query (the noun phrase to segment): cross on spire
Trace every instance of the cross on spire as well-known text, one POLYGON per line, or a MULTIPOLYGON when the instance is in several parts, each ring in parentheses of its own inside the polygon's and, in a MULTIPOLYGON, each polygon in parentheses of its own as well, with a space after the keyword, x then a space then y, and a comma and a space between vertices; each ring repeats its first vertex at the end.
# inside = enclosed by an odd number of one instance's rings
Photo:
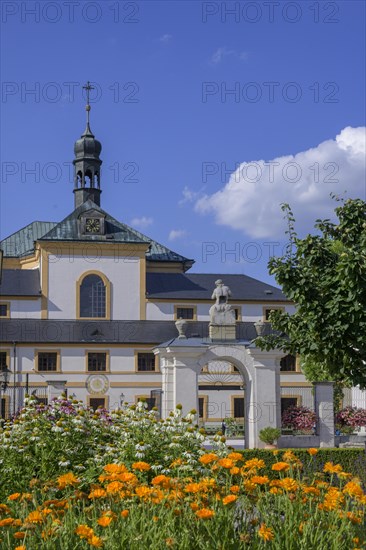
POLYGON ((89 114, 91 109, 90 102, 90 90, 95 89, 95 87, 91 85, 90 81, 87 81, 87 84, 82 88, 86 90, 87 98, 86 113, 87 111, 87 124, 88 126, 90 121, 89 118, 89 114))

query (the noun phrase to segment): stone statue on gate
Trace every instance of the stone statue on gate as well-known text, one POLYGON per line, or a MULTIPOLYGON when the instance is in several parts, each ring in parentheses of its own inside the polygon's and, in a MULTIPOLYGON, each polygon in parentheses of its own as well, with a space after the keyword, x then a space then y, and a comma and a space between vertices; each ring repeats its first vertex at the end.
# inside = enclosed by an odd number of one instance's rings
POLYGON ((215 282, 216 287, 213 292, 212 299, 215 299, 215 304, 211 307, 209 311, 210 315, 210 325, 235 325, 235 310, 228 303, 229 297, 231 297, 231 292, 229 287, 225 285, 221 279, 220 279, 215 282))

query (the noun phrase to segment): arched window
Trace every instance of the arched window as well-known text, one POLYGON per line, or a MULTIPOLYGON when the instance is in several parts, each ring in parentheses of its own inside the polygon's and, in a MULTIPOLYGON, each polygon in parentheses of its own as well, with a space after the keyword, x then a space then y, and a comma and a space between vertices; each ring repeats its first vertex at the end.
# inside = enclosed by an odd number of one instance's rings
POLYGON ((285 372, 295 372, 296 370, 296 356, 289 354, 288 354, 280 360, 280 371, 285 372))
POLYGON ((108 309, 109 311, 108 302, 109 298, 108 293, 108 282, 105 278, 95 273, 85 274, 84 276, 79 284, 79 318, 109 318, 108 309))

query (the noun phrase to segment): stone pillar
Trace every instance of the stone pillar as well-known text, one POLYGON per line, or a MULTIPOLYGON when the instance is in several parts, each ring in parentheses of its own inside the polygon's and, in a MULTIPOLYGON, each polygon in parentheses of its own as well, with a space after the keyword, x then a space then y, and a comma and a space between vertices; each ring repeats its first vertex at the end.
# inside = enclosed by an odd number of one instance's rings
POLYGON ((261 429, 268 427, 281 428, 280 393, 280 383, 279 368, 275 362, 279 352, 265 352, 255 348, 251 348, 250 353, 254 360, 254 380, 253 380, 251 404, 252 409, 245 411, 248 416, 249 429, 247 446, 250 448, 262 448, 266 445, 259 438, 259 433, 261 429))
POLYGON ((193 365, 185 364, 176 360, 174 373, 175 375, 175 400, 174 407, 179 404, 183 406, 182 410, 183 416, 187 415, 192 409, 196 410, 198 419, 199 408, 198 399, 198 382, 197 365, 193 365))
POLYGON ((54 399, 60 397, 62 393, 66 392, 66 385, 67 381, 63 381, 57 380, 58 381, 51 380, 53 381, 47 381, 48 387, 48 403, 49 403, 54 399))
POLYGON ((317 434, 320 439, 320 447, 334 447, 335 443, 334 407, 333 400, 333 382, 318 382, 314 384, 315 392, 315 411, 318 419, 317 424, 317 434))
POLYGON ((177 339, 176 344, 172 343, 169 347, 165 348, 161 347, 155 349, 155 353, 160 357, 160 367, 162 374, 162 418, 168 417, 170 412, 174 412, 178 404, 182 405, 182 413, 184 417, 187 414, 194 408, 197 412, 198 419, 198 373, 201 371, 198 362, 199 357, 204 353, 205 349, 201 347, 187 346, 182 347, 182 342, 177 339))
MULTIPOLYGON (((359 408, 366 409, 366 390, 361 390, 358 385, 357 387, 352 387, 352 406, 359 408)), ((361 427, 359 430, 358 435, 361 436, 365 437, 366 435, 366 427, 361 427)))
POLYGON ((165 357, 161 357, 161 363, 160 367, 162 374, 162 418, 167 418, 170 412, 174 410, 175 406, 175 396, 174 373, 174 366, 173 361, 165 357))

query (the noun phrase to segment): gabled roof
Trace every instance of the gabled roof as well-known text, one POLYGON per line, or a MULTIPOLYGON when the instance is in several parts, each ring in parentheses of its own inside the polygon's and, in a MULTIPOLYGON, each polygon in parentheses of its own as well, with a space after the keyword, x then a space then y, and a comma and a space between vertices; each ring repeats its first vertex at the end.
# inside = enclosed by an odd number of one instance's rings
POLYGON ((3 240, 0 245, 5 257, 20 257, 34 252, 34 241, 63 241, 104 242, 131 243, 145 243, 151 246, 145 256, 148 261, 161 262, 176 262, 185 264, 187 269, 195 262, 179 254, 114 218, 92 201, 88 200, 60 222, 33 222, 24 228, 3 240), (94 214, 99 211, 105 219, 105 235, 80 234, 78 220, 82 213, 92 210, 94 214))
POLYGON ((221 279, 230 288, 232 295, 230 300, 232 303, 236 300, 257 300, 262 302, 283 301, 288 300, 280 289, 246 275, 238 274, 210 274, 188 273, 154 273, 147 273, 146 286, 148 298, 172 299, 177 300, 181 299, 200 300, 211 300, 212 293, 215 288, 215 281, 221 279))
POLYGON ((118 221, 98 206, 92 200, 88 200, 77 208, 69 215, 60 222, 55 225, 51 230, 39 239, 41 241, 84 241, 88 242, 93 241, 103 242, 136 243, 145 243, 149 245, 150 241, 147 237, 141 238, 132 232, 128 226, 118 221), (105 235, 84 234, 80 232, 79 219, 80 215, 93 210, 93 215, 98 212, 105 218, 105 235))
POLYGON ((4 269, 2 273, 0 288, 0 296, 40 296, 41 294, 39 269, 33 269, 23 270, 17 269, 4 269))

